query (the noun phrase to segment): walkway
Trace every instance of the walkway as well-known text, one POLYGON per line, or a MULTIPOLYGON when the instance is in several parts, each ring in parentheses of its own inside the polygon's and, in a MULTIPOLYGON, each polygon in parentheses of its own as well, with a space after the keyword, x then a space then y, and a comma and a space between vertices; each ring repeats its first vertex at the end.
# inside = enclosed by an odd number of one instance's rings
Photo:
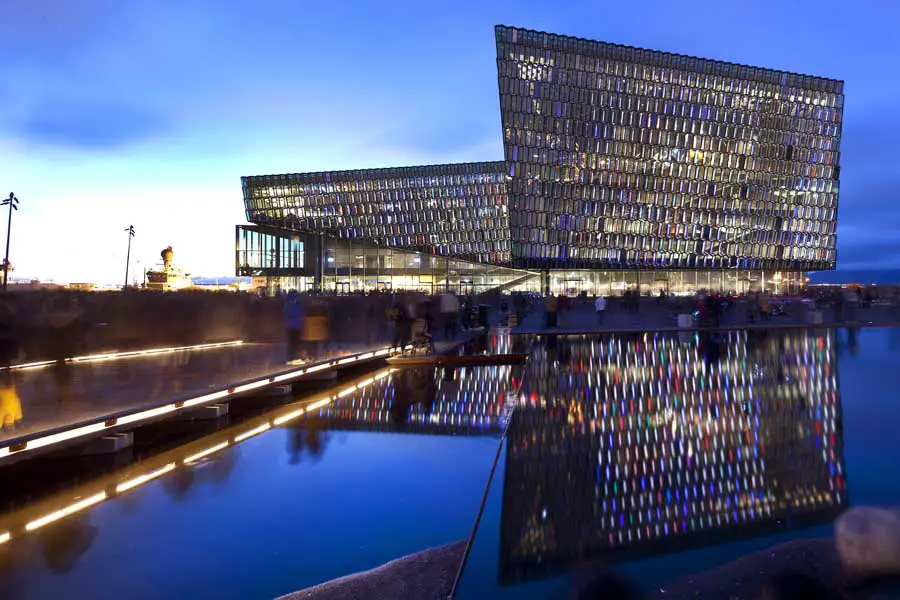
MULTIPOLYGON (((0 464, 18 452, 15 446, 21 441, 81 428, 86 436, 104 435, 104 422, 118 416, 120 421, 137 422, 142 419, 121 416, 159 407, 160 414, 181 408, 165 404, 177 401, 198 405, 224 398, 230 394, 290 381, 305 374, 348 365, 356 357, 366 360, 388 355, 384 346, 346 346, 322 355, 319 361, 293 366, 284 363, 285 350, 282 344, 235 344, 228 346, 182 350, 165 353, 95 361, 74 361, 63 366, 51 365, 0 372, 0 464), (93 431, 85 425, 96 424, 93 431)), ((29 443, 29 450, 38 445, 29 443)))
MULTIPOLYGON (((577 302, 567 311, 558 315, 557 328, 546 327, 546 317, 543 305, 539 304, 532 307, 521 323, 513 332, 519 334, 631 333, 653 331, 679 331, 676 314, 670 307, 657 304, 655 300, 643 300, 638 311, 628 312, 618 307, 606 311, 601 322, 594 310, 592 300, 577 302)), ((720 323, 721 327, 732 329, 820 327, 875 326, 900 326, 900 313, 890 307, 873 306, 867 309, 846 309, 844 321, 837 321, 832 310, 822 310, 823 323, 813 325, 810 321, 807 306, 796 303, 789 306, 785 315, 774 317, 764 322, 747 320, 745 307, 739 305, 723 313, 720 323)))

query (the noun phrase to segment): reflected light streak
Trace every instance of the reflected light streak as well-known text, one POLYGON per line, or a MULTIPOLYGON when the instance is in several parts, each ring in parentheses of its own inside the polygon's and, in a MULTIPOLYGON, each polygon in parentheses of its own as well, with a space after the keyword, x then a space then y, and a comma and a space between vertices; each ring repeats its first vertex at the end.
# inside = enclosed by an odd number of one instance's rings
MULTIPOLYGON (((9 445, 0 448, 0 459, 13 455, 68 441, 76 438, 98 434, 108 428, 137 423, 188 408, 204 405, 238 394, 267 387, 276 383, 334 367, 344 363, 379 356, 380 350, 346 358, 341 361, 329 361, 272 377, 266 377, 228 389, 214 392, 185 400, 179 404, 174 403, 114 418, 112 423, 98 422, 29 440, 12 452, 9 445)), ((71 360, 77 362, 89 362, 93 360, 106 360, 111 358, 169 353, 191 350, 216 348, 243 344, 243 340, 214 344, 147 350, 99 355, 90 355, 71 360)), ((374 379, 383 378, 394 369, 381 372, 374 379)), ((26 368, 27 366, 20 365, 11 368, 26 368)), ((391 349, 383 349, 388 354, 391 349)))
POLYGON ((273 423, 275 426, 279 426, 290 421, 295 419, 301 416, 306 412, 306 408, 301 408, 286 414, 274 420, 273 423))
POLYGON ((261 425, 243 433, 239 435, 234 438, 234 443, 238 443, 268 430, 271 428, 271 424, 265 423, 261 425))
POLYGON ((72 515, 101 502, 108 498, 105 491, 75 503, 62 509, 53 512, 45 516, 28 523, 25 528, 28 531, 33 531, 39 528, 68 516, 72 515))
POLYGON ((228 447, 228 442, 223 442, 207 449, 190 456, 184 460, 184 464, 190 464, 210 455, 215 453, 228 447))
MULTIPOLYGON (((124 481, 116 485, 114 492, 109 493, 102 491, 28 523, 26 527, 26 531, 32 531, 48 524, 79 512, 106 500, 139 487, 171 472, 179 468, 176 460, 151 471, 124 481)), ((300 417, 309 412, 325 406, 336 400, 338 395, 324 397, 307 407, 300 407, 275 419, 270 423, 263 423, 235 437, 232 443, 237 444, 249 438, 269 430, 274 426, 278 426, 300 417)), ((225 441, 189 456, 183 461, 184 465, 189 465, 228 447, 231 443, 225 441)), ((364 380, 358 384, 342 391, 348 393, 361 390, 392 373, 396 369, 386 369, 375 376, 364 380)), ((147 414, 157 415, 175 410, 174 404, 135 414, 131 417, 147 414)), ((12 535, 8 532, 0 534, 0 544, 8 542, 12 535)), ((219 398, 220 394, 227 395, 227 392, 206 395, 202 398, 219 398)), ((74 432, 63 432, 70 435, 74 432)))
POLYGON ((306 408, 306 412, 310 412, 326 406, 332 402, 334 398, 330 397, 319 401, 315 402, 306 408))
MULTIPOLYGON (((74 357, 65 359, 67 363, 79 363, 98 362, 136 357, 142 357, 190 351, 213 349, 235 346, 243 344, 243 340, 236 340, 226 342, 202 344, 190 346, 170 347, 128 351, 101 353, 74 357)), ((31 370, 54 365, 57 361, 47 360, 9 366, 8 370, 31 370)), ((7 366, 0 369, 6 370, 7 366)))
POLYGON ((122 493, 144 484, 169 472, 175 469, 176 463, 172 462, 159 469, 124 482, 116 486, 116 493, 122 493))

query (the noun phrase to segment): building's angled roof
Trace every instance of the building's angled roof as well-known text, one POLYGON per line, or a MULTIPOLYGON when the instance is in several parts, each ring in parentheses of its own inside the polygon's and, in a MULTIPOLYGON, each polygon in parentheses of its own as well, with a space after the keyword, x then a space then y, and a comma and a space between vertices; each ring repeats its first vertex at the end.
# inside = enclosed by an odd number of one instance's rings
POLYGON ((345 170, 327 171, 285 174, 276 174, 245 176, 241 180, 252 183, 265 179, 282 178, 312 182, 323 181, 361 180, 376 179, 387 177, 403 177, 457 174, 505 172, 506 167, 504 161, 487 161, 483 162, 451 163, 442 164, 345 170))
POLYGON ((765 82, 777 85, 785 85, 807 89, 824 89, 836 93, 843 93, 843 80, 795 73, 773 69, 702 58, 681 54, 593 40, 504 25, 496 25, 495 30, 497 41, 506 41, 544 49, 568 52, 576 52, 586 56, 643 62, 657 66, 677 67, 682 64, 683 58, 687 60, 687 68, 693 71, 705 71, 720 75, 765 82))

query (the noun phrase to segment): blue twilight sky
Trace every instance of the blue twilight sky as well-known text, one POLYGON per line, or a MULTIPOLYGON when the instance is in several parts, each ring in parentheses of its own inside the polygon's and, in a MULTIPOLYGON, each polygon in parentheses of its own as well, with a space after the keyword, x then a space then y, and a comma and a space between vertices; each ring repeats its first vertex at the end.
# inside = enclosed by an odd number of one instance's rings
POLYGON ((895 0, 760 0, 752 2, 634 0, 630 2, 455 1, 450 3, 404 0, 315 2, 300 0, 31 0, 0 2, 0 195, 15 191, 22 204, 14 222, 11 257, 17 276, 119 282, 123 274, 128 224, 138 230, 132 260, 152 265, 165 245, 173 245, 178 263, 198 275, 224 275, 233 273, 233 225, 243 221, 240 175, 502 159, 493 25, 500 23, 846 80, 839 265, 846 268, 900 266, 900 211, 897 158, 890 153, 900 137, 900 4, 895 0))

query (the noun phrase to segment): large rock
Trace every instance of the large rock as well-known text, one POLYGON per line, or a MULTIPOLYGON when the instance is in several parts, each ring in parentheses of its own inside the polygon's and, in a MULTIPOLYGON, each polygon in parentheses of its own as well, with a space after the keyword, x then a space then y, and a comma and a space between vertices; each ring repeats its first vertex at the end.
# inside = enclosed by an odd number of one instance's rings
POLYGON ((738 600, 758 600, 762 598, 779 598, 777 593, 785 589, 784 582, 777 579, 788 572, 821 582, 828 589, 838 590, 843 586, 843 570, 833 539, 801 539, 783 543, 745 556, 702 572, 682 577, 652 590, 647 596, 648 600, 695 600, 699 598, 738 600))
POLYGON ((371 570, 350 575, 280 597, 278 600, 447 600, 467 545, 465 540, 428 550, 397 559, 371 570))
POLYGON ((900 510, 871 507, 855 507, 846 512, 835 522, 835 541, 842 562, 848 572, 857 578, 891 575, 900 575, 900 510))

